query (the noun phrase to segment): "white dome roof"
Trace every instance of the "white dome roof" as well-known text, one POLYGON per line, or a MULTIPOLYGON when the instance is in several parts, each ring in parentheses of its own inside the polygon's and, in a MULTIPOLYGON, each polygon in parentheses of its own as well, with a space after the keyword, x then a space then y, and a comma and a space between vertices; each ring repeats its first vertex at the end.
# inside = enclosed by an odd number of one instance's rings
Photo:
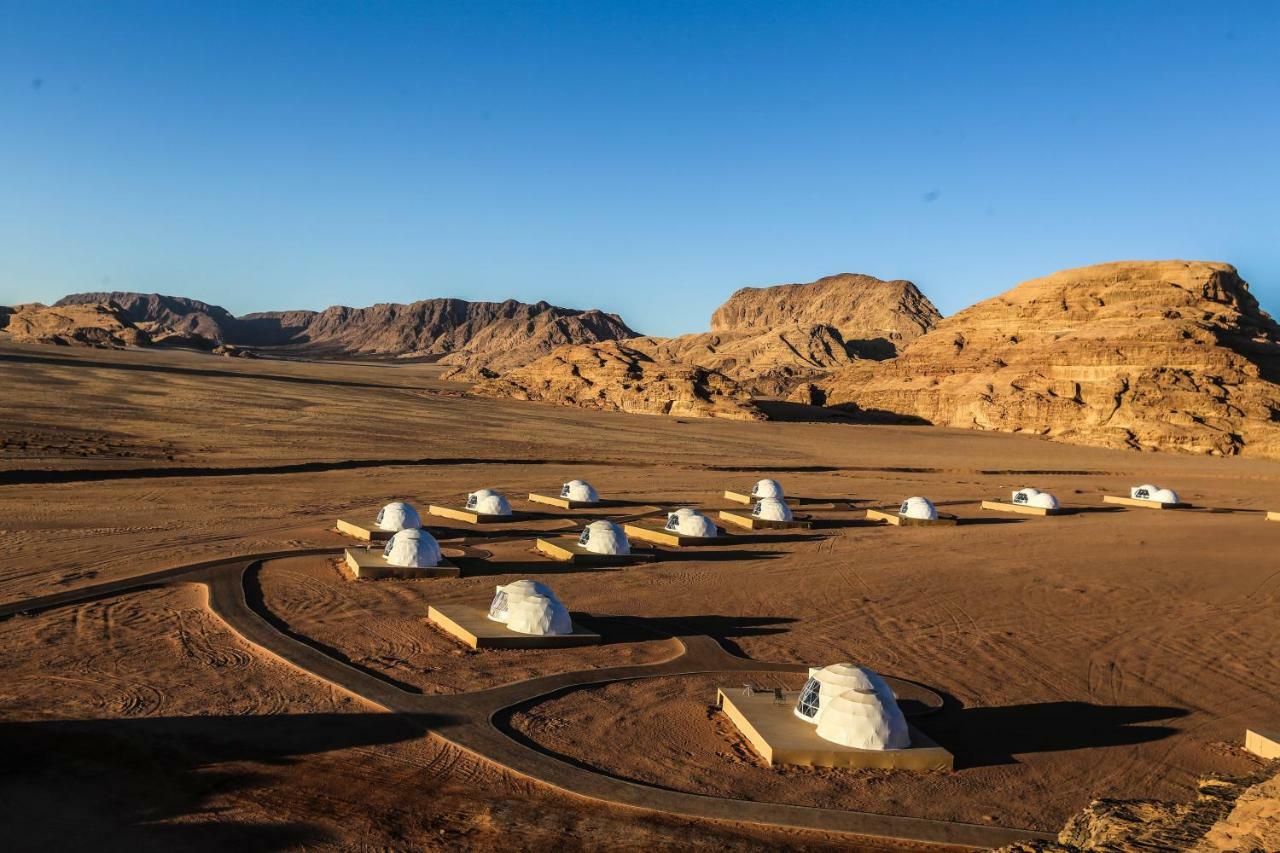
POLYGON ((466 508, 480 514, 493 515, 511 515, 511 508, 509 502, 501 493, 491 489, 481 489, 468 495, 466 508))
POLYGON ((508 621, 511 602, 520 598, 530 596, 541 596, 559 601, 554 592, 544 584, 531 580, 523 579, 495 587, 495 595, 489 610, 488 617, 493 620, 505 623, 508 621))
POLYGON ((751 496, 757 498, 771 498, 784 499, 784 490, 777 481, 770 479, 762 479, 755 483, 751 492, 751 496))
POLYGON ((763 498, 754 505, 752 515, 763 520, 780 521, 791 521, 793 517, 792 511, 783 500, 775 498, 763 498))
POLYGON ((938 513, 931 501, 926 498, 918 496, 913 496, 903 501, 898 514, 907 518, 918 519, 937 520, 938 513))
POLYGON ((1035 507, 1051 510, 1059 509, 1059 502, 1052 494, 1045 492, 1038 492, 1028 500, 1028 505, 1035 507))
POLYGON ((1131 489, 1131 498, 1143 500, 1152 500, 1152 496, 1155 492, 1159 491, 1159 487, 1152 484, 1144 484, 1131 489))
POLYGON ((1159 488, 1151 496, 1151 500, 1163 503, 1176 503, 1180 502, 1179 495, 1173 490, 1165 488, 1159 488))
POLYGON ((1027 487, 1013 492, 1011 498, 1012 503, 1019 504, 1025 504, 1030 505, 1032 498, 1041 493, 1038 489, 1027 487))
POLYGON ((431 568, 440 564, 442 557, 439 544, 428 531, 417 529, 406 529, 395 533, 387 543, 382 554, 390 565, 404 567, 431 568))
POLYGON ((415 529, 421 527, 421 521, 418 513, 409 503, 397 501, 386 505, 379 510, 376 519, 376 524, 381 531, 395 532, 407 529, 415 529))
POLYGON ((818 722, 823 712, 822 701, 850 690, 869 691, 893 700, 894 694, 886 681, 871 669, 845 662, 820 667, 812 667, 809 671, 810 675, 795 709, 796 715, 810 722, 818 722))
POLYGON ((563 484, 560 497, 573 501, 588 502, 597 502, 599 498, 598 494, 591 484, 579 479, 575 479, 563 484))
POLYGON ((531 635, 566 635, 572 633, 573 628, 569 613, 562 603, 555 599, 544 595, 524 595, 510 598, 507 627, 513 631, 531 635))
POLYGON ((718 535, 718 531, 714 523, 706 516, 691 508, 681 508, 669 514, 665 529, 685 536, 698 537, 714 537, 718 535))
POLYGON ((822 711, 817 723, 816 733, 825 740, 860 749, 872 750, 901 749, 910 747, 910 737, 905 718, 892 696, 887 698, 873 690, 855 689, 842 692, 823 701, 822 711))
POLYGON ((628 539, 620 526, 609 520, 598 520, 586 525, 579 538, 579 544, 587 550, 597 554, 616 555, 627 555, 631 553, 628 539))

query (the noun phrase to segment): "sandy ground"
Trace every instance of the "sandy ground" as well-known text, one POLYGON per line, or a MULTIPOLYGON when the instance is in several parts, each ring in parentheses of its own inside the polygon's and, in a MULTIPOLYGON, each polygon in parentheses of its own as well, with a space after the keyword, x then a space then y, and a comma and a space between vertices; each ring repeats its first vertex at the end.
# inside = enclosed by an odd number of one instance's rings
MULTIPOLYGON (((957 754, 957 772, 922 776, 767 770, 708 711, 710 684, 691 678, 578 691, 528 710, 523 720, 534 740, 615 774, 686 790, 1054 829, 1095 795, 1188 799, 1199 774, 1252 767, 1238 747, 1244 728, 1280 720, 1280 571, 1273 557, 1280 530, 1255 511, 1280 507, 1280 464, 1071 448, 1030 437, 802 419, 761 424, 690 422, 465 398, 422 365, 333 365, 221 359, 182 354, 0 346, 0 374, 8 403, 0 412, 0 593, 4 602, 216 556, 343 541, 329 526, 338 515, 369 514, 389 499, 444 503, 485 485, 519 496, 583 476, 610 498, 717 506, 719 491, 774 474, 793 494, 843 496, 880 504, 923 493, 974 524, 940 529, 845 527, 674 554, 659 563, 610 571, 557 571, 545 577, 574 611, 645 618, 657 630, 699 630, 758 658, 820 664, 848 658, 929 685, 952 698, 948 709, 921 726, 957 754), (997 518, 975 502, 1027 484, 1054 491, 1065 503, 1100 508, 1100 495, 1147 481, 1174 487, 1189 501, 1234 512, 1093 512, 1053 519, 997 518)), ((458 847, 483 847, 496 819, 530 821, 528 847, 551 846, 560 830, 586 845, 641 836, 654 847, 688 841, 688 825, 646 820, 524 786, 517 794, 494 768, 482 773, 421 757, 430 741, 349 744, 329 715, 354 712, 312 681, 222 637, 204 659, 183 649, 174 613, 204 614, 198 600, 159 589, 0 624, 0 658, 12 673, 0 711, 11 742, 39 744, 40 726, 120 727, 130 747, 85 757, 72 748, 48 771, 5 778, 34 792, 17 800, 31 814, 87 761, 99 778, 122 772, 128 783, 100 795, 76 788, 86 829, 121 820, 139 843, 160 843, 136 810, 119 811, 115 799, 156 786, 175 791, 162 823, 212 825, 265 846, 288 846, 304 835, 239 835, 242 823, 277 823, 335 844, 429 845, 443 829, 458 847), (294 713, 324 718, 287 759, 250 750, 192 760, 166 750, 196 717, 218 719, 225 730, 265 731, 294 713), (255 781, 205 793, 206 776, 227 761, 255 781), (419 773, 441 794, 406 798, 419 773), (133 631, 156 648, 145 654, 122 642, 133 631), (332 804, 370 803, 359 820, 332 804), (390 791, 372 779, 384 771, 397 780, 390 791), (215 663, 245 655, 244 667, 215 663)), ((460 654, 420 621, 434 601, 487 602, 495 582, 539 574, 523 546, 495 542, 493 567, 455 581, 351 584, 323 560, 280 561, 263 571, 264 592, 280 619, 425 692, 467 690, 538 672, 662 657, 656 642, 632 635, 570 663, 547 654, 460 654), (364 638, 347 621, 372 621, 376 631, 364 638)), ((796 844, 798 836, 696 824, 709 845, 796 844)))

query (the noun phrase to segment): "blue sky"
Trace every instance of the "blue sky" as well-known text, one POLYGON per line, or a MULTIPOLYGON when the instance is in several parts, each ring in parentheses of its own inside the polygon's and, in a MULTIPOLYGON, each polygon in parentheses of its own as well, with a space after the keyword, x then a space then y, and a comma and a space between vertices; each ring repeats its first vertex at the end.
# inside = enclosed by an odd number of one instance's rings
POLYGON ((1280 3, 551 3, 77 3, 3 1, 0 17, 0 304, 51 299, 75 290, 122 289, 190 295, 242 312, 452 296, 474 299, 518 298, 617 311, 641 331, 665 334, 706 329, 712 309, 737 287, 807 280, 843 270, 916 281, 946 314, 1056 269, 1108 260, 1176 257, 1233 261, 1271 311, 1280 306, 1280 3))

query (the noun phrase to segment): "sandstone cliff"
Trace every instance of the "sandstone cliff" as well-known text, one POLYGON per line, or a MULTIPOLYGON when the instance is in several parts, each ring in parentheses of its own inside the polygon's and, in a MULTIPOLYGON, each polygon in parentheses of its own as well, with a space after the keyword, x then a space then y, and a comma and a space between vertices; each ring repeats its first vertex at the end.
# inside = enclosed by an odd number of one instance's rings
POLYGON ((103 305, 112 305, 133 324, 151 333, 184 335, 193 340, 197 338, 204 339, 206 348, 219 344, 233 342, 244 334, 241 322, 222 307, 183 297, 117 291, 70 294, 55 302, 55 307, 103 305))
POLYGON ((146 332, 136 327, 118 307, 111 305, 89 305, 49 306, 34 303, 13 307, 6 329, 12 341, 16 342, 113 348, 144 345, 151 342, 146 332))
POLYGON ((1232 266, 1222 263, 1164 261, 1111 263, 1065 271, 1028 282, 948 318, 889 362, 858 364, 839 371, 805 394, 820 402, 921 419, 937 425, 1032 433, 1071 443, 1200 453, 1280 456, 1280 346, 1280 328, 1260 307, 1232 266))
POLYGON ((472 393, 483 396, 552 402, 575 407, 646 414, 750 420, 764 419, 747 394, 736 382, 720 373, 692 365, 661 361, 624 343, 610 342, 597 344, 564 346, 526 366, 510 370, 500 378, 485 380, 472 387, 472 393))

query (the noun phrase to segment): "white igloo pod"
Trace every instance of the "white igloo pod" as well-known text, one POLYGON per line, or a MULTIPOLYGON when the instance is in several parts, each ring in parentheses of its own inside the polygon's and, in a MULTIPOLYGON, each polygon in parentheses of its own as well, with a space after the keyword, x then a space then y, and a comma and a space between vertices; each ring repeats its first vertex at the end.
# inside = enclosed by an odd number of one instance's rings
POLYGON ((810 667, 808 679, 802 690, 794 711, 797 716, 811 723, 816 723, 821 717, 824 707, 824 701, 852 689, 874 691, 892 700, 895 696, 886 681, 871 669, 846 662, 820 667, 810 667))
POLYGON ((756 503, 752 511, 752 516, 763 520, 778 521, 793 521, 793 515, 791 510, 783 500, 775 498, 763 498, 756 503))
POLYGON ((468 495, 466 509, 485 515, 511 515, 511 508, 506 498, 500 493, 491 489, 481 489, 468 495))
POLYGON ((824 701, 824 708, 816 728, 817 735, 825 740, 863 750, 904 749, 910 747, 910 734, 905 718, 892 695, 886 696, 872 689, 851 688, 824 701))
POLYGON ((542 595, 526 595, 510 599, 509 604, 507 627, 511 630, 523 634, 543 636, 554 636, 571 634, 573 630, 572 622, 567 610, 561 602, 555 598, 542 595))
POLYGON ((609 520, 600 520, 588 523, 580 535, 578 542, 581 546, 592 553, 608 555, 627 555, 631 553, 628 539, 620 526, 609 520))
POLYGON ((691 508, 685 507, 669 513, 665 529, 684 536, 699 537, 714 537, 718 535, 718 531, 714 523, 706 516, 691 508))
POLYGON ((770 479, 762 479, 755 483, 751 492, 751 496, 758 499, 769 498, 774 498, 780 500, 784 499, 784 492, 782 487, 777 481, 770 479))
POLYGON ((939 517, 935 506, 926 498, 918 496, 912 496, 903 501, 899 511, 899 515, 906 518, 936 521, 939 517))
POLYGON ((397 531, 387 543, 384 549, 383 556, 390 565, 401 567, 430 568, 438 566, 442 558, 440 547, 435 538, 427 531, 415 528, 397 531))
POLYGON ((504 623, 508 621, 511 603, 516 599, 529 596, 540 596, 555 599, 556 597, 549 587, 541 583, 527 579, 523 579, 495 587, 495 596, 491 603, 487 618, 504 623))
POLYGON ((1037 495, 1041 494, 1040 490, 1028 487, 1013 492, 1011 498, 1011 503, 1022 505, 1031 505, 1031 498, 1037 495))
POLYGON ((419 514, 412 506, 405 502, 396 501, 386 505, 379 510, 375 522, 380 530, 390 532, 396 532, 408 529, 416 529, 422 526, 419 514))
POLYGON ((1165 488, 1158 488, 1151 496, 1151 500, 1162 503, 1180 503, 1180 496, 1173 490, 1165 488))
POLYGON ((1152 484, 1144 484, 1130 489, 1130 498, 1138 500, 1153 500, 1153 495, 1160 489, 1152 484))
POLYGON ((571 501, 588 502, 599 502, 598 494, 591 484, 579 479, 575 479, 563 484, 561 490, 560 497, 571 501))

